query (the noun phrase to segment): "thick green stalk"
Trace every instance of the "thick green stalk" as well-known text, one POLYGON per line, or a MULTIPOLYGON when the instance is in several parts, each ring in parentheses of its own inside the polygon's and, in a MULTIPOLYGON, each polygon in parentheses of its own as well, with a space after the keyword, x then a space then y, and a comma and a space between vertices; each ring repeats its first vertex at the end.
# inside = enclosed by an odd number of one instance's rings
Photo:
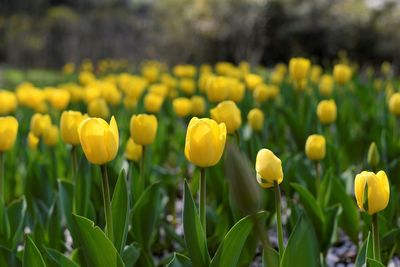
POLYGON ((205 168, 201 168, 200 173, 201 171, 200 184, 200 198, 199 211, 201 223, 202 224, 205 236, 206 236, 206 185, 205 168))
POLYGON ((134 187, 134 198, 136 202, 139 199, 145 188, 145 170, 146 152, 146 146, 144 145, 143 144, 142 157, 140 164, 140 174, 139 181, 136 183, 134 183, 137 184, 136 190, 134 187))
POLYGON ((373 241, 373 249, 374 259, 380 262, 381 262, 380 249, 379 231, 378 224, 378 214, 376 213, 372 215, 372 223, 373 241))
POLYGON ((4 152, 1 152, 0 150, 0 198, 1 204, 4 204, 5 200, 4 191, 4 181, 5 171, 4 169, 5 167, 4 152))
POLYGON ((111 241, 113 242, 113 232, 112 217, 111 206, 110 197, 110 193, 108 179, 107 168, 105 164, 104 164, 100 166, 102 174, 102 186, 103 198, 104 206, 106 221, 106 234, 111 241))
POLYGON ((316 180, 316 193, 317 199, 320 195, 320 186, 321 182, 320 173, 320 165, 319 161, 315 161, 316 180))
POLYGON ((276 181, 274 181, 275 201, 276 208, 277 226, 278 241, 279 251, 279 255, 280 259, 282 258, 284 250, 283 235, 282 225, 281 210, 281 195, 278 182, 276 181))

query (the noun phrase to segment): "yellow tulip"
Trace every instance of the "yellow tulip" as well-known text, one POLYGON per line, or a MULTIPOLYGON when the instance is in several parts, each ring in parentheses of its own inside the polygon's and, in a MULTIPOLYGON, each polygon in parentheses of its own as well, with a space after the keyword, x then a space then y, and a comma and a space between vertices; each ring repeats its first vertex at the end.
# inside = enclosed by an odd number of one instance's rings
POLYGON ((328 124, 332 123, 336 121, 337 113, 337 109, 336 104, 334 100, 324 100, 320 101, 317 107, 317 115, 319 119, 319 121, 323 124, 328 124))
POLYGON ((292 80, 298 82, 307 78, 311 63, 309 59, 303 58, 291 58, 289 62, 289 68, 290 76, 292 80))
POLYGON ((149 94, 157 95, 162 97, 163 99, 168 96, 169 92, 168 88, 165 84, 159 83, 151 85, 149 89, 148 90, 149 94))
POLYGON ((185 145, 185 156, 191 163, 199 167, 208 167, 216 165, 219 161, 223 153, 226 141, 226 127, 224 123, 219 124, 213 120, 205 118, 200 119, 196 117, 191 119, 187 129, 185 145))
POLYGON ((326 152, 326 142, 324 136, 315 134, 309 136, 306 141, 305 148, 306 155, 310 160, 319 161, 323 159, 324 159, 326 152))
POLYGON ((245 85, 236 79, 232 78, 230 78, 228 82, 229 84, 228 90, 228 94, 227 99, 230 100, 235 101, 233 102, 238 103, 242 101, 244 97, 245 93, 245 85))
POLYGON ((119 136, 117 123, 113 115, 109 124, 104 120, 100 118, 89 118, 85 120, 79 125, 78 129, 78 133, 81 145, 85 155, 89 162, 94 164, 101 165, 113 160, 116 156, 118 151, 119 141, 119 136))
POLYGON ((319 80, 323 70, 322 71, 322 67, 318 65, 314 65, 311 67, 310 74, 310 80, 314 83, 318 83, 319 80))
POLYGON ((190 96, 194 94, 196 90, 196 84, 194 80, 193 79, 185 78, 180 80, 180 87, 181 91, 185 93, 185 94, 190 96))
POLYGON ((30 122, 30 129, 36 137, 40 137, 41 136, 50 128, 51 124, 51 119, 49 115, 48 114, 44 115, 40 114, 41 113, 37 113, 33 115, 30 122))
POLYGON ((193 96, 191 97, 192 107, 192 115, 196 116, 200 116, 204 115, 204 114, 206 110, 206 102, 204 98, 205 97, 199 96, 193 96))
POLYGON ((43 136, 44 143, 48 146, 54 146, 58 143, 59 135, 59 131, 57 126, 53 125, 46 130, 46 131, 43 136))
POLYGON ((283 181, 283 173, 281 160, 270 150, 265 148, 260 150, 257 154, 255 167, 257 174, 257 180, 260 185, 264 188, 268 188, 274 186, 274 180, 279 184, 283 181))
POLYGON ((253 98, 256 102, 261 104, 262 103, 266 101, 268 97, 268 86, 265 84, 259 84, 253 91, 253 98))
POLYGON ((390 97, 389 104, 389 109, 391 113, 397 116, 400 116, 400 93, 395 93, 390 97))
POLYGON ((190 115, 192 108, 192 101, 189 99, 184 97, 180 97, 173 100, 172 105, 173 103, 173 108, 178 117, 186 117, 190 115))
POLYGON ((110 114, 109 108, 105 100, 101 98, 97 99, 96 99, 90 102, 88 106, 88 112, 89 116, 94 117, 99 117, 105 119, 109 118, 110 114))
POLYGON ((247 117, 250 127, 255 131, 261 131, 263 127, 264 123, 264 114, 260 109, 256 108, 255 108, 251 110, 250 110, 247 117))
POLYGON ((250 90, 254 90, 257 86, 263 83, 263 80, 261 76, 256 74, 247 74, 245 77, 245 81, 248 89, 250 90))
POLYGON ((64 111, 61 116, 60 126, 61 132, 61 136, 64 142, 68 144, 75 145, 76 145, 80 144, 78 132, 78 128, 81 122, 87 118, 86 114, 82 115, 82 113, 77 111, 64 111))
POLYGON ((240 110, 233 101, 228 100, 220 103, 214 108, 210 110, 211 118, 217 122, 220 123, 225 123, 227 130, 228 133, 234 133, 240 127, 242 122, 241 117, 241 112, 240 110))
POLYGON ((46 93, 46 98, 52 106, 54 108, 58 110, 63 110, 68 106, 71 97, 69 92, 68 91, 64 89, 60 89, 52 88, 53 89, 48 89, 46 93))
POLYGON ((0 117, 0 152, 3 152, 9 150, 13 147, 16 140, 16 138, 18 130, 18 122, 14 117, 8 116, 6 117, 0 117))
POLYGON ((15 111, 17 107, 17 98, 15 94, 9 91, 4 90, 0 90, 0 115, 6 115, 11 113, 15 111))
POLYGON ((358 205, 360 209, 367 212, 371 215, 376 213, 386 208, 387 204, 388 205, 390 193, 390 188, 387 176, 384 171, 380 171, 376 174, 372 172, 364 171, 355 176, 354 187, 356 200, 358 205), (367 192, 367 195, 364 194, 367 192))
POLYGON ((333 77, 330 75, 329 75, 326 74, 321 77, 319 85, 319 91, 321 95, 325 96, 329 96, 332 94, 334 82, 333 77))
POLYGON ((132 138, 129 138, 128 143, 127 141, 125 152, 125 156, 128 160, 138 162, 141 160, 143 152, 143 148, 142 146, 135 143, 132 138))
POLYGON ((162 106, 164 99, 163 97, 157 94, 153 93, 148 93, 144 98, 144 106, 146 111, 150 113, 158 113, 160 110, 162 106))
POLYGON ((28 147, 32 150, 36 150, 39 142, 39 138, 35 136, 36 135, 32 132, 29 132, 27 139, 28 147))
POLYGON ((130 131, 131 137, 136 144, 144 145, 148 145, 154 142, 154 140, 156 136, 158 124, 157 118, 153 115, 141 114, 137 115, 133 115, 131 118, 130 123, 130 131))
POLYGON ((210 77, 207 79, 206 92, 207 97, 210 102, 214 102, 214 103, 223 101, 224 100, 228 97, 229 91, 228 85, 229 87, 229 85, 226 77, 219 76, 217 77, 210 77))
POLYGON ((347 83, 350 79, 352 74, 352 71, 350 67, 346 65, 342 64, 338 64, 334 66, 333 75, 335 79, 335 80, 339 85, 343 85, 347 83))

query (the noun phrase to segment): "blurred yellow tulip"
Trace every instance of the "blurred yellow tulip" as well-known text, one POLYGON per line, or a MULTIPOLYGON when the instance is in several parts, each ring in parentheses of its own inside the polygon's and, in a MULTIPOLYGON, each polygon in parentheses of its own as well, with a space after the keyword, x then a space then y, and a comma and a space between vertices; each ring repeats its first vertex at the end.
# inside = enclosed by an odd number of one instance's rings
POLYGON ((39 113, 35 113, 31 118, 30 125, 30 129, 36 137, 39 137, 43 135, 50 127, 52 125, 50 116, 47 114, 43 115, 39 113))
POLYGON ((337 113, 337 109, 336 104, 334 100, 324 100, 320 101, 317 107, 317 115, 319 119, 319 121, 323 124, 330 124, 335 122, 336 121, 337 113))
POLYGON ((137 115, 133 115, 131 118, 130 123, 130 131, 131 137, 136 144, 144 145, 148 145, 154 142, 156 136, 158 124, 157 118, 153 115, 141 114, 137 115))
POLYGON ((263 127, 264 123, 264 114, 261 110, 257 108, 254 108, 249 111, 247 118, 250 126, 253 130, 254 131, 261 131, 263 127))
POLYGON ((352 71, 350 67, 344 64, 338 64, 334 66, 333 75, 335 80, 339 85, 343 85, 345 84, 351 79, 352 71))
POLYGON ((191 97, 192 107, 192 115, 196 116, 200 116, 204 115, 204 114, 206 110, 206 102, 204 98, 205 97, 199 96, 193 96, 191 97))
POLYGON ((109 118, 110 114, 109 108, 105 100, 101 98, 97 99, 96 99, 90 102, 87 109, 90 117, 99 117, 105 119, 109 118))
POLYGON ((250 73, 252 74, 246 74, 245 79, 246 85, 249 90, 253 90, 259 85, 263 83, 263 78, 259 75, 250 73))
POLYGON ((51 125, 46 131, 43 136, 44 143, 48 146, 53 146, 57 145, 59 138, 59 131, 57 126, 53 125, 51 125))
POLYGON ((7 115, 15 111, 17 107, 17 99, 16 95, 12 92, 4 90, 0 90, 0 115, 7 115))
POLYGON ((305 151, 306 155, 310 160, 317 161, 324 159, 326 152, 326 142, 324 136, 315 134, 308 136, 305 146, 305 151))
POLYGON ((322 76, 319 83, 319 90, 320 94, 327 97, 331 95, 333 90, 334 81, 332 76, 326 74, 322 76))
POLYGON ((196 84, 194 80, 189 78, 184 78, 180 80, 180 88, 182 92, 186 95, 190 96, 194 94, 196 90, 196 84))
POLYGON ((214 103, 223 101, 224 100, 228 97, 229 91, 227 78, 222 76, 218 76, 216 77, 210 77, 207 79, 206 92, 207 97, 209 101, 214 103))
POLYGON ((9 150, 13 147, 16 140, 17 135, 18 131, 18 122, 15 118, 11 116, 6 116, 8 117, 0 117, 0 152, 3 152, 9 150))
POLYGON ((35 136, 36 135, 32 132, 29 132, 27 139, 28 147, 32 150, 36 150, 39 142, 39 138, 35 136))
POLYGON ((291 79, 297 83, 298 82, 307 78, 311 63, 309 59, 299 57, 297 58, 291 58, 289 62, 289 70, 291 79))
POLYGON ((241 117, 241 112, 240 110, 233 101, 227 100, 220 103, 214 108, 210 110, 211 118, 217 122, 220 123, 225 123, 226 127, 228 133, 233 133, 237 130, 238 130, 241 125, 242 122, 241 117))
POLYGON ((186 117, 190 115, 192 110, 192 101, 189 99, 184 97, 180 97, 173 100, 172 105, 173 103, 173 108, 176 115, 183 118, 184 117, 186 117))
POLYGON ((64 111, 61 116, 60 125, 61 132, 61 136, 64 142, 68 144, 75 145, 81 144, 80 143, 78 132, 78 128, 81 122, 87 118, 87 115, 77 111, 64 111))
POLYGON ((138 162, 141 160, 143 152, 143 148, 142 146, 135 143, 132 138, 129 138, 129 139, 126 145, 125 152, 125 156, 128 160, 138 162))
POLYGON ((392 94, 389 100, 389 109, 391 113, 397 116, 400 116, 400 93, 398 92, 392 94))
POLYGON ((144 100, 144 106, 146 111, 150 113, 158 113, 163 105, 164 99, 163 97, 157 94, 153 93, 149 93, 145 95, 144 100))

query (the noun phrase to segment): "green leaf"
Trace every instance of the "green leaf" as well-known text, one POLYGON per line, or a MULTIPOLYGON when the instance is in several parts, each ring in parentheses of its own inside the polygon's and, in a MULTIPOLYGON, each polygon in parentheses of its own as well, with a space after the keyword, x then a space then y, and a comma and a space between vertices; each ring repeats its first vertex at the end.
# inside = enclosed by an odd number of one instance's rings
POLYGON ((71 232, 71 233, 74 237, 73 227, 72 214, 73 192, 73 185, 70 181, 58 179, 58 187, 60 202, 62 209, 62 213, 66 221, 68 227, 71 232))
POLYGON ((192 267, 192 264, 189 258, 184 255, 178 253, 174 253, 174 255, 172 259, 168 264, 167 267, 192 267))
POLYGON ((257 221, 264 221, 267 215, 267 212, 260 212, 255 215, 251 216, 247 216, 238 221, 229 231, 220 245, 214 257, 211 261, 210 267, 227 266, 234 267, 238 265, 238 261, 247 238, 257 221))
POLYGON ((60 252, 54 249, 50 248, 45 248, 45 251, 49 259, 61 267, 79 267, 79 265, 70 259, 60 252))
POLYGON ((319 267, 319 252, 318 243, 314 229, 306 217, 302 215, 296 225, 288 241, 286 248, 282 257, 281 266, 282 267, 304 266, 311 267, 319 267))
POLYGON ((21 238, 23 234, 23 228, 27 206, 26 200, 23 196, 22 198, 14 201, 10 204, 7 210, 7 212, 10 228, 10 234, 11 232, 9 244, 11 245, 11 248, 16 248, 17 244, 19 243, 21 238))
POLYGON ((320 207, 326 207, 328 206, 331 195, 332 189, 332 168, 329 168, 323 177, 321 184, 321 191, 319 196, 318 197, 318 202, 320 205, 320 207))
POLYGON ((111 203, 112 214, 113 224, 114 240, 114 244, 118 251, 122 253, 124 246, 126 242, 128 230, 129 208, 129 203, 127 185, 125 178, 125 173, 123 169, 119 175, 114 191, 111 203))
POLYGON ((370 267, 386 267, 383 264, 373 259, 369 258, 367 258, 367 265, 365 266, 370 267))
POLYGON ((73 220, 77 233, 77 240, 73 240, 78 244, 80 249, 87 264, 87 266, 96 267, 118 267, 125 266, 120 256, 110 240, 106 236, 104 232, 90 220, 84 217, 73 214, 73 220))
POLYGON ((322 251, 327 251, 333 242, 334 243, 336 240, 337 234, 337 230, 340 216, 342 212, 342 209, 340 204, 336 204, 336 205, 324 209, 325 217, 324 231, 323 240, 318 240, 321 241, 322 251))
POLYGON ((7 210, 4 204, 2 203, 0 203, 0 239, 1 243, 5 243, 9 238, 10 236, 10 227, 9 222, 7 216, 7 210))
POLYGON ((370 232, 369 232, 367 237, 364 241, 358 252, 358 254, 356 258, 355 265, 354 267, 364 267, 366 263, 367 256, 373 256, 372 240, 371 237, 370 232), (368 248, 368 253, 367 251, 368 248))
POLYGON ((156 224, 160 215, 160 204, 161 198, 159 188, 161 183, 155 183, 151 185, 144 191, 135 205, 133 209, 132 216, 132 232, 136 240, 140 245, 143 249, 149 250, 151 244, 153 232, 156 224))
POLYGON ((208 267, 210 263, 210 258, 207 246, 207 242, 193 198, 189 186, 185 180, 184 195, 184 200, 183 221, 184 233, 186 245, 191 259, 194 267, 208 267))
POLYGON ((18 267, 22 266, 20 259, 17 258, 16 254, 15 254, 10 250, 7 248, 0 246, 0 266, 13 266, 18 267))
POLYGON ((264 247, 262 256, 263 262, 263 267, 278 267, 280 266, 279 259, 279 253, 271 247, 269 246, 265 246, 267 247, 264 247))
POLYGON ((139 258, 140 256, 140 249, 139 245, 135 242, 124 248, 122 255, 123 262, 124 262, 126 267, 133 267, 139 258))
POLYGON ((29 236, 26 236, 25 248, 23 258, 23 266, 26 267, 44 267, 46 266, 42 256, 40 252, 32 240, 29 236))

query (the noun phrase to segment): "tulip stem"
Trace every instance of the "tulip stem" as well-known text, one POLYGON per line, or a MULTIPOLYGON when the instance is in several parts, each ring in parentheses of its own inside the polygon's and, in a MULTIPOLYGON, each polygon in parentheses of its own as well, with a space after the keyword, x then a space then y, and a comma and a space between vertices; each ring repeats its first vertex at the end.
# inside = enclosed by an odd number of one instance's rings
POLYGON ((201 168, 200 170, 201 174, 200 181, 200 199, 199 210, 200 218, 203 229, 205 235, 206 237, 206 185, 205 168, 201 168))
POLYGON ((0 198, 1 204, 4 204, 5 200, 4 193, 4 182, 5 170, 4 172, 5 165, 4 156, 4 152, 0 151, 0 198))
POLYGON ((72 171, 72 181, 74 186, 73 187, 73 211, 75 213, 77 213, 78 197, 78 189, 77 168, 77 147, 74 145, 72 145, 71 150, 72 171))
POLYGON ((142 156, 140 164, 140 175, 139 180, 137 184, 137 187, 135 191, 134 198, 136 202, 139 199, 145 188, 145 169, 146 151, 146 145, 143 145, 142 152, 142 156))
POLYGON ((315 161, 316 180, 316 193, 317 199, 320 195, 320 185, 321 181, 320 174, 320 165, 319 161, 315 161))
POLYGON ((281 210, 281 195, 279 185, 277 181, 274 181, 275 201, 276 210, 277 222, 278 241, 279 251, 279 258, 282 259, 283 254, 284 250, 283 235, 282 225, 281 210))
POLYGON ((374 259, 380 262, 381 262, 380 249, 379 231, 378 224, 378 214, 376 213, 372 215, 372 223, 373 241, 373 249, 374 259))
POLYGON ((113 241, 113 234, 112 215, 111 210, 110 193, 108 179, 107 168, 105 164, 101 165, 100 166, 102 174, 102 186, 103 198, 104 206, 106 221, 106 234, 112 243, 113 241))

